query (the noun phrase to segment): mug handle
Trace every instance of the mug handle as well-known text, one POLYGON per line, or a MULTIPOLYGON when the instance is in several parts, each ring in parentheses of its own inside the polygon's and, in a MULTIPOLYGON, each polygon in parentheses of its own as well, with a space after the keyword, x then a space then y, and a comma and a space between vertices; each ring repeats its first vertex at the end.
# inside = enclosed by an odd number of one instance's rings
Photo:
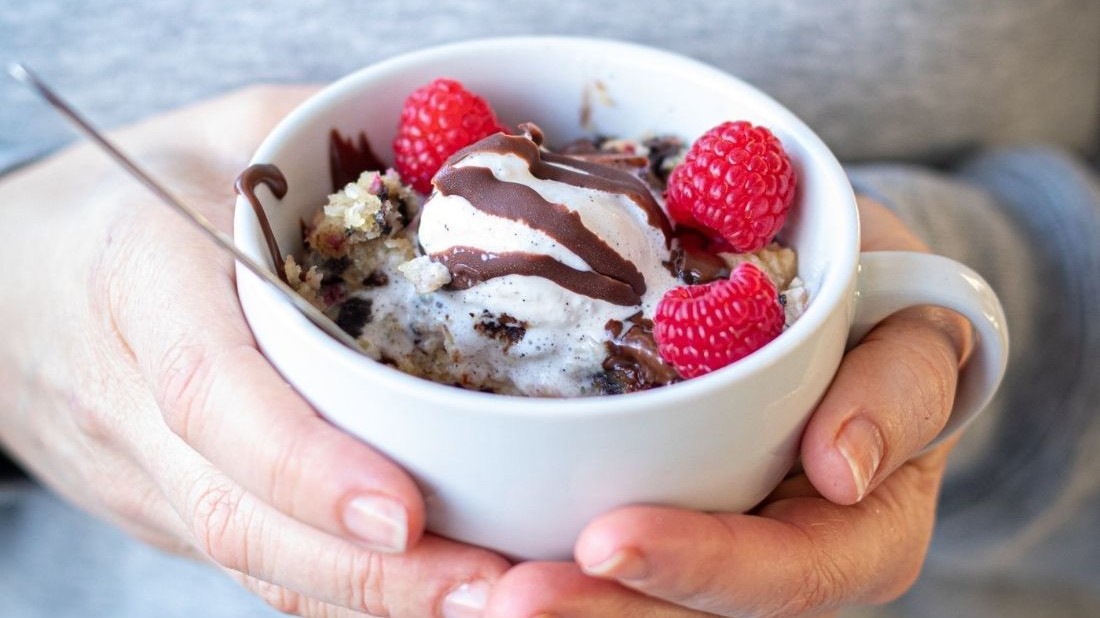
POLYGON ((1005 372, 1008 358, 1009 341, 1003 309, 998 298, 986 281, 969 267, 943 256, 908 251, 872 251, 861 253, 856 290, 856 309, 849 335, 848 348, 853 347, 879 322, 899 310, 918 305, 935 305, 956 311, 969 320, 977 335, 972 355, 960 372, 954 405, 950 418, 940 433, 924 450, 930 449, 971 422, 993 397, 1005 372))

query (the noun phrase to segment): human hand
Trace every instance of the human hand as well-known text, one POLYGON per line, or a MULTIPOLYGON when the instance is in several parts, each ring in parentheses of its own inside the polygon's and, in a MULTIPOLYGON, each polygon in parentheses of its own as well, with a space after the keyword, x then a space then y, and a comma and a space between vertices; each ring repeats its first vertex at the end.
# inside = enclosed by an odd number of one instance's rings
MULTIPOLYGON (((490 618, 579 617, 673 618, 699 616, 799 616, 827 614, 847 605, 887 602, 899 596, 913 583, 923 562, 933 526, 938 489, 952 440, 921 453, 944 425, 951 411, 959 367, 971 346, 969 325, 958 314, 935 308, 915 308, 897 314, 882 322, 845 356, 834 382, 807 425, 801 444, 801 469, 787 478, 763 504, 749 514, 713 514, 651 506, 629 506, 605 514, 588 525, 575 545, 575 563, 532 562, 516 566, 496 584, 485 615, 490 618)), ((880 204, 860 198, 863 250, 926 250, 923 244, 880 204)))
MULTIPOLYGON (((420 618, 441 615, 482 592, 508 565, 499 555, 423 534, 424 503, 413 481, 391 461, 321 420, 258 353, 237 303, 232 259, 90 147, 82 145, 0 180, 0 243, 7 257, 0 281, 10 300, 0 305, 6 335, 0 346, 0 444, 40 479, 79 506, 162 548, 212 561, 279 610, 306 616, 378 615, 420 618)), ((199 209, 220 229, 228 230, 233 215, 233 180, 272 125, 313 90, 305 87, 269 87, 244 90, 130 127, 112 136, 178 197, 199 209)))

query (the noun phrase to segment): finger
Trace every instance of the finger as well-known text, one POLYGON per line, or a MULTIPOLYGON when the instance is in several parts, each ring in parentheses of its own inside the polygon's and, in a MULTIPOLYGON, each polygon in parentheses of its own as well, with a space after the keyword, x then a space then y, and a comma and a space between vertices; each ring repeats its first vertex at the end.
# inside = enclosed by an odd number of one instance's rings
POLYGON ((861 251, 897 250, 929 252, 928 246, 917 236, 888 208, 877 201, 865 195, 857 195, 858 214, 860 222, 861 251))
POLYGON ((114 525, 133 538, 166 552, 190 558, 200 558, 199 554, 190 541, 190 535, 178 516, 159 489, 145 471, 131 464, 105 467, 102 462, 89 464, 98 468, 91 489, 94 493, 94 499, 82 498, 73 502, 95 516, 114 525), (101 482, 108 478, 111 482, 101 482))
POLYGON ((143 469, 125 478, 118 476, 98 476, 112 479, 113 488, 105 490, 101 504, 89 511, 114 524, 135 539, 169 553, 194 559, 204 558, 193 544, 188 530, 161 491, 143 469))
POLYGON ((111 133, 111 137, 123 148, 170 188, 191 185, 198 178, 221 191, 231 192, 233 179, 247 164, 257 147, 278 122, 319 88, 313 85, 256 85, 243 88, 150 118, 111 133), (206 172, 214 171, 218 174, 213 177, 178 168, 182 154, 193 156, 181 158, 192 160, 206 172))
POLYGON ((649 597, 609 581, 591 578, 583 574, 575 564, 556 562, 527 562, 514 567, 495 585, 484 614, 485 618, 585 618, 593 617, 608 618, 699 618, 707 614, 649 597))
MULTIPOLYGON (((252 493, 294 517, 380 550, 401 551, 417 541, 423 526, 423 504, 415 484, 392 462, 320 420, 309 406, 297 396, 256 351, 237 303, 230 261, 171 212, 152 208, 143 192, 124 199, 133 200, 130 217, 120 217, 97 273, 108 292, 107 315, 136 359, 171 428, 252 493)), ((291 104, 273 101, 269 91, 254 89, 179 112, 172 118, 138 132, 145 139, 156 136, 156 127, 200 126, 204 129, 185 133, 171 147, 182 152, 215 150, 228 160, 239 157, 291 104), (222 127, 230 137, 212 141, 202 138, 209 127, 222 127)), ((194 204, 206 213, 229 212, 231 185, 205 156, 194 156, 192 164, 203 174, 178 192, 197 198, 194 204), (210 199, 212 181, 224 192, 222 201, 210 199)))
POLYGON ((913 583, 921 565, 932 530, 935 500, 943 457, 938 450, 903 467, 858 505, 839 506, 821 498, 785 498, 762 507, 757 515, 718 515, 656 507, 630 507, 614 511, 594 521, 580 534, 575 553, 578 564, 591 576, 610 579, 649 595, 699 610, 727 616, 793 616, 811 614, 853 603, 881 603, 897 597, 913 583))
POLYGON ((157 447, 161 454, 152 465, 197 549, 218 565, 320 602, 372 615, 388 616, 437 617, 446 604, 468 600, 477 591, 486 591, 509 564, 491 552, 428 536, 414 550, 398 555, 373 552, 296 521, 251 496, 174 436, 166 432, 157 447))
POLYGON ((770 503, 786 499, 812 497, 821 497, 821 495, 812 484, 802 471, 800 471, 796 474, 790 475, 781 482, 754 510, 758 511, 759 508, 770 503))
MULTIPOLYGON (((802 463, 809 479, 823 496, 842 505, 856 502, 905 461, 920 451, 939 434, 950 415, 959 368, 972 344, 969 324, 960 315, 942 308, 922 307, 901 312, 883 322, 845 357, 831 388, 809 422, 802 443, 802 463)), ((927 251, 927 247, 888 209, 864 195, 858 198, 863 250, 896 250, 927 251)))
POLYGON ((355 611, 342 607, 322 602, 299 593, 243 574, 235 571, 226 570, 227 574, 239 584, 274 609, 284 614, 300 616, 307 618, 361 618, 371 616, 370 614, 355 611))
POLYGON ((186 532, 175 513, 147 472, 120 448, 126 441, 143 440, 146 436, 127 421, 134 417, 140 418, 148 399, 123 397, 113 402, 94 393, 104 385, 85 378, 73 389, 74 395, 64 402, 48 399, 37 408, 40 422, 46 423, 43 434, 54 438, 45 442, 36 434, 20 432, 11 444, 28 473, 74 505, 119 528, 137 540, 174 554, 193 555, 186 532), (78 462, 69 466, 50 465, 58 461, 78 462), (64 410, 50 409, 58 405, 66 405, 64 410))
POLYGON ((944 311, 931 308, 917 308, 901 312, 883 321, 846 355, 829 390, 808 423, 801 444, 802 465, 807 476, 824 497, 840 504, 851 504, 860 500, 879 483, 938 436, 950 416, 953 404, 961 353, 944 322, 951 319, 944 311))
POLYGON ((415 544, 423 529, 424 505, 416 484, 397 465, 359 441, 323 421, 256 350, 236 300, 228 260, 207 248, 203 239, 178 226, 171 213, 151 213, 129 228, 122 226, 99 275, 106 280, 108 314, 121 338, 130 350, 169 427, 206 458, 251 493, 296 519, 378 550, 399 552, 415 544))

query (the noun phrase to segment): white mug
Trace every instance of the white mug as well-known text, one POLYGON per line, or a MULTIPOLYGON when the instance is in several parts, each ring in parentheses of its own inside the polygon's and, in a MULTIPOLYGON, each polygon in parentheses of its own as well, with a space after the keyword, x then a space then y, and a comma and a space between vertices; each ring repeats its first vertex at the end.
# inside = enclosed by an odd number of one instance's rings
MULTIPOLYGON (((625 504, 650 503, 713 511, 742 511, 753 507, 779 483, 796 459, 801 431, 833 378, 850 338, 855 341, 877 321, 907 305, 945 305, 970 319, 978 336, 976 349, 962 375, 955 408, 940 440, 969 422, 991 398, 1004 374, 1008 343, 1001 304, 985 282, 969 268, 945 258, 905 252, 860 253, 858 217, 852 187, 835 157, 811 130, 780 104, 737 78, 687 57, 623 42, 559 37, 520 37, 463 42, 396 57, 365 68, 323 89, 283 120, 255 153, 253 163, 275 163, 287 177, 289 191, 281 201, 261 191, 261 198, 283 251, 301 251, 300 220, 309 220, 331 190, 327 156, 331 129, 352 137, 363 132, 386 163, 403 100, 410 92, 438 77, 455 78, 488 100, 504 123, 536 122, 552 146, 592 133, 626 137, 669 132, 690 141, 721 121, 743 119, 768 127, 782 140, 799 174, 799 193, 781 240, 798 252, 800 275, 811 292, 806 313, 776 339, 744 360, 704 376, 642 393, 570 399, 533 399, 466 391, 412 377, 360 355, 327 336, 257 277, 238 267, 239 297, 258 344, 277 369, 324 417, 392 458, 416 478, 427 501, 429 531, 524 559, 565 559, 582 527, 596 515, 625 504)), ((255 260, 271 264, 252 208, 238 199, 235 221, 236 243, 255 260)))

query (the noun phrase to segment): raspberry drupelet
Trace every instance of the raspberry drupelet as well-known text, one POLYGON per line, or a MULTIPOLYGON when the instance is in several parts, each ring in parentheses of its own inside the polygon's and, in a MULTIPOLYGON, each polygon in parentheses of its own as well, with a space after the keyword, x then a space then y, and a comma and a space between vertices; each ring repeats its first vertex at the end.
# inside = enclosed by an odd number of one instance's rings
POLYGON ((746 121, 730 121, 716 126, 697 139, 688 151, 683 162, 674 169, 670 177, 666 197, 669 216, 677 223, 701 229, 725 239, 737 252, 753 252, 767 245, 782 228, 796 192, 796 174, 791 162, 778 139, 767 128, 754 125, 746 121))

